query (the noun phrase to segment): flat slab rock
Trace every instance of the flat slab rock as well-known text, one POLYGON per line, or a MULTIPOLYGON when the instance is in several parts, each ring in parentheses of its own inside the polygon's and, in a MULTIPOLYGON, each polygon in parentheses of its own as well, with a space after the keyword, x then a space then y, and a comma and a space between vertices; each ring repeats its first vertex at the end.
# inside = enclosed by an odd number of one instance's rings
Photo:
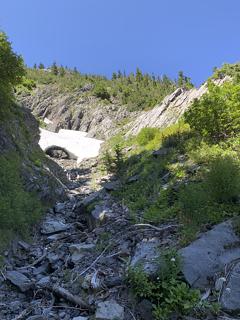
POLYGON ((220 301, 221 303, 222 308, 228 311, 235 312, 240 311, 240 260, 232 269, 223 290, 220 301))
POLYGON ((33 285, 33 284, 30 279, 23 274, 19 272, 15 271, 7 271, 5 275, 6 279, 9 281, 18 288, 21 292, 25 292, 31 289, 33 285))
POLYGON ((97 320, 124 320, 124 308, 117 303, 117 302, 113 300, 111 300, 107 301, 98 303, 95 318, 97 320))
MULTIPOLYGON (((216 226, 211 230, 201 235, 201 237, 183 249, 179 250, 179 252, 182 257, 182 270, 185 278, 192 287, 203 289, 210 287, 209 279, 211 279, 215 274, 224 270, 225 265, 230 263, 236 259, 240 258, 240 251, 239 238, 235 233, 232 226, 231 221, 227 221, 216 226)), ((239 304, 240 306, 240 299, 239 304)))
POLYGON ((77 263, 77 262, 81 261, 84 256, 84 255, 86 252, 90 252, 94 251, 94 250, 96 246, 95 244, 73 244, 69 246, 69 250, 71 254, 71 259, 73 263, 77 263))
POLYGON ((157 272, 159 268, 159 258, 160 254, 159 245, 160 244, 158 239, 154 238, 150 239, 144 239, 139 243, 137 244, 134 255, 131 260, 131 264, 130 262, 131 267, 142 267, 145 273, 149 275, 155 275, 157 272))
POLYGON ((108 182, 104 184, 104 187, 106 191, 115 191, 119 189, 120 187, 120 182, 118 181, 110 181, 112 182, 108 182))
POLYGON ((46 235, 60 232, 67 231, 65 230, 69 229, 69 225, 66 224, 60 220, 49 219, 49 220, 44 221, 42 225, 42 229, 41 230, 42 234, 46 234, 46 235))

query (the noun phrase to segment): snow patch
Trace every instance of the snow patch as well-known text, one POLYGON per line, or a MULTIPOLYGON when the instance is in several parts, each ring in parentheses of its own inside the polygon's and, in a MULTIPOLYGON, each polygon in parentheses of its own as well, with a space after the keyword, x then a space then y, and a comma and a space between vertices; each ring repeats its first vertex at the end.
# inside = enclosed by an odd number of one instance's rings
POLYGON ((87 133, 85 132, 70 130, 62 129, 57 133, 51 132, 47 130, 40 128, 40 139, 39 144, 42 150, 45 151, 51 147, 55 146, 63 148, 66 150, 76 158, 79 164, 83 159, 86 159, 98 156, 100 150, 100 146, 104 142, 101 140, 86 137, 87 133))

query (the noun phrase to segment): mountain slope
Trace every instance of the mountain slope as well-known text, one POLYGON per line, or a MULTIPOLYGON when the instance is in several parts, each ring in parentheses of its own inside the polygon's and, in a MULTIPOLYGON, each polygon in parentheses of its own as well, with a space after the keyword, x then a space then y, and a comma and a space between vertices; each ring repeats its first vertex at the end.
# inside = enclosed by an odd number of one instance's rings
MULTIPOLYGON (((206 82, 199 88, 193 88, 189 90, 182 88, 177 89, 171 94, 164 99, 162 103, 158 105, 148 112, 144 112, 139 116, 134 121, 129 124, 130 129, 128 130, 128 134, 136 135, 140 132, 142 128, 149 127, 164 128, 173 124, 177 123, 178 121, 184 113, 191 105, 195 99, 200 99, 208 90, 206 82)), ((230 79, 230 77, 226 76, 222 79, 217 79, 213 81, 216 85, 222 85, 226 81, 230 79)))

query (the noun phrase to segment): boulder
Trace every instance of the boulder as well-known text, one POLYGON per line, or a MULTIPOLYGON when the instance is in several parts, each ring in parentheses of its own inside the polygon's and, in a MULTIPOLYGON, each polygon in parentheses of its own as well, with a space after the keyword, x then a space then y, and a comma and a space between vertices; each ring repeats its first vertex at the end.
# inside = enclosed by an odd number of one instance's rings
POLYGON ((65 209, 65 203, 59 203, 61 202, 57 203, 54 207, 54 211, 57 213, 64 213, 65 209))
POLYGON ((100 205, 96 205, 94 209, 87 217, 88 227, 92 230, 100 226, 104 223, 106 222, 107 218, 107 210, 104 206, 100 205))
POLYGON ((140 177, 137 173, 136 175, 134 175, 128 178, 127 183, 130 184, 138 181, 140 177))
POLYGON ((31 280, 23 274, 19 272, 15 271, 8 271, 5 276, 6 276, 7 281, 8 280, 20 290, 21 292, 25 292, 29 290, 33 287, 33 284, 31 280))
POLYGON ((70 244, 69 250, 71 254, 71 259, 73 263, 77 263, 78 262, 83 258, 85 253, 88 252, 92 252, 95 248, 96 247, 95 244, 72 244, 71 246, 70 244))
POLYGON ((78 316, 79 317, 75 317, 71 320, 87 320, 90 318, 86 317, 78 316))
POLYGON ((161 148, 161 149, 153 151, 152 153, 153 157, 157 158, 159 157, 163 157, 169 154, 172 150, 172 148, 161 148))
POLYGON ((61 221, 59 220, 49 219, 45 221, 44 221, 42 226, 41 233, 46 235, 50 234, 57 233, 65 231, 69 228, 69 225, 68 225, 61 221))
POLYGON ((154 320, 153 313, 153 306, 151 302, 149 300, 145 299, 144 299, 137 305, 137 310, 141 318, 141 319, 145 320, 146 319, 150 320, 154 320))
POLYGON ((227 221, 216 226, 211 230, 201 235, 200 238, 195 241, 188 246, 180 250, 179 253, 182 257, 182 270, 185 277, 189 284, 195 288, 204 289, 210 286, 209 280, 214 278, 215 274, 219 272, 224 271, 225 265, 240 257, 240 247, 235 245, 239 243, 239 238, 234 232, 231 221, 227 221))
POLYGON ((118 181, 111 181, 104 184, 104 186, 105 190, 110 192, 111 191, 117 191, 120 187, 120 182, 118 181))
POLYGON ((134 268, 137 267, 142 267, 144 272, 148 274, 149 275, 154 276, 157 272, 159 268, 159 258, 160 254, 159 249, 159 245, 160 243, 158 239, 154 238, 150 239, 143 239, 142 242, 138 243, 136 247, 135 252, 131 260, 130 265, 130 266, 134 268))
POLYGON ((124 320, 124 308, 117 303, 117 302, 113 300, 111 300, 107 301, 98 303, 95 318, 97 320, 116 320, 116 319, 120 320, 124 320))
POLYGON ((235 312, 239 312, 240 310, 240 262, 238 262, 232 269, 222 292, 221 298, 220 301, 222 308, 228 311, 235 312))

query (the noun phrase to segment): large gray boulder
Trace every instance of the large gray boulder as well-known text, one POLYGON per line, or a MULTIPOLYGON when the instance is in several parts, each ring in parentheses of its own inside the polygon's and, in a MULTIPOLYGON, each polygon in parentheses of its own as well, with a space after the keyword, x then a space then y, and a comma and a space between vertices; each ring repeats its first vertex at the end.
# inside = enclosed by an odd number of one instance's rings
POLYGON ((15 286, 22 292, 25 292, 29 290, 33 287, 33 283, 32 282, 28 277, 21 273, 16 271, 8 271, 5 276, 6 276, 6 279, 12 283, 15 286))
POLYGON ((97 320, 123 320, 124 318, 124 308, 117 303, 117 302, 113 300, 111 300, 107 301, 98 303, 95 318, 97 320))
POLYGON ((154 276, 157 272, 159 268, 159 260, 160 252, 159 247, 160 243, 158 239, 154 238, 150 239, 144 239, 139 243, 137 245, 133 256, 130 263, 130 266, 134 268, 141 267, 145 273, 146 273, 151 276, 154 276))
POLYGON ((179 252, 182 257, 182 270, 185 278, 192 287, 204 289, 210 286, 209 280, 210 280, 219 272, 224 271, 225 265, 230 263, 234 260, 240 258, 240 246, 235 244, 239 244, 239 238, 234 232, 231 221, 227 221, 216 226, 211 230, 201 235, 200 238, 195 241, 188 246, 180 250, 179 252))
POLYGON ((59 220, 57 220, 50 218, 51 219, 47 219, 43 222, 41 232, 46 235, 60 232, 67 231, 65 230, 69 229, 69 225, 65 224, 63 221, 59 220))
POLYGON ((221 305, 225 310, 230 311, 234 311, 235 312, 240 311, 240 262, 238 262, 232 269, 228 278, 226 285, 225 285, 222 293, 220 303, 221 301, 221 305))

